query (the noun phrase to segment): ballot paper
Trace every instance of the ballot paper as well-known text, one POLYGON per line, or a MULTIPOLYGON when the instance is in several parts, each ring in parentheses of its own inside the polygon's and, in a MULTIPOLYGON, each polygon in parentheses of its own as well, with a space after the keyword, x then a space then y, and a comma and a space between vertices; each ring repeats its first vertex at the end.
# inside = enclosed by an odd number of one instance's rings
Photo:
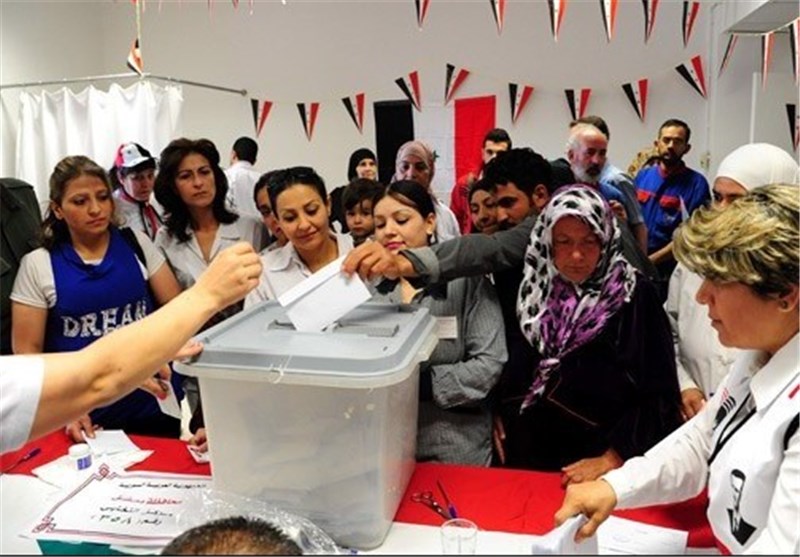
POLYGON ((153 454, 153 450, 136 450, 93 457, 91 466, 82 470, 77 469, 75 462, 70 456, 66 454, 32 470, 32 474, 51 485, 62 488, 71 488, 83 481, 104 465, 113 470, 122 471, 133 465, 143 461, 153 454))
POLYGON ((91 438, 87 437, 84 431, 83 435, 86 442, 95 456, 103 454, 111 454, 135 451, 141 450, 122 430, 98 430, 94 432, 95 437, 91 438))
POLYGON ((297 331, 310 332, 319 332, 371 297, 369 290, 358 275, 348 277, 340 271, 344 255, 324 267, 280 296, 277 301, 287 310, 287 315, 297 331))
POLYGON ((180 405, 171 383, 167 381, 160 381, 167 393, 164 399, 157 398, 158 403, 162 413, 181 420, 182 416, 180 405))
POLYGON ((575 541, 575 535, 578 529, 589 520, 583 515, 578 515, 567 520, 558 527, 544 535, 536 537, 532 544, 532 555, 589 555, 598 554, 598 538, 593 536, 579 543, 575 541))
POLYGON ((686 552, 688 537, 688 532, 681 530, 651 525, 617 517, 611 516, 598 528, 597 536, 601 554, 657 554, 661 555, 682 554, 686 552))

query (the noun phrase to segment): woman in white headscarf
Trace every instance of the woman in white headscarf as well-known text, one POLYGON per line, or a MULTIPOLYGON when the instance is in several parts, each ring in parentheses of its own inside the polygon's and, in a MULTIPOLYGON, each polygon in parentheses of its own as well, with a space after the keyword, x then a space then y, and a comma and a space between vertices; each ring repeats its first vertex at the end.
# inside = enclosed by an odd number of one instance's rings
MULTIPOLYGON (((669 294, 665 306, 673 330, 678 378, 681 391, 682 405, 685 420, 693 417, 711 396, 729 370, 739 350, 723 346, 712 328, 707 309, 701 306, 695 299, 695 295, 702 281, 701 277, 689 271, 679 263, 670 279, 669 294)), ((798 163, 785 151, 771 144, 755 143, 739 147, 724 158, 719 167, 712 189, 715 207, 723 209, 752 189, 768 184, 779 183, 800 185, 798 163)))

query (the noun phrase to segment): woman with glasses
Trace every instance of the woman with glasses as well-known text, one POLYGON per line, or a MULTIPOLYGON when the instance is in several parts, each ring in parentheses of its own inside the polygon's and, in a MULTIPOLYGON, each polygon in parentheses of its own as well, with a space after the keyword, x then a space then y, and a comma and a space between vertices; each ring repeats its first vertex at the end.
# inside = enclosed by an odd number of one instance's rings
POLYGON ((282 247, 266 252, 262 257, 263 270, 260 285, 247 296, 245 303, 246 307, 255 303, 276 298, 329 263, 353 249, 352 239, 349 235, 337 234, 330 229, 330 203, 323 179, 310 167, 297 166, 278 171, 271 179, 268 191, 272 209, 278 224, 288 243, 282 247))

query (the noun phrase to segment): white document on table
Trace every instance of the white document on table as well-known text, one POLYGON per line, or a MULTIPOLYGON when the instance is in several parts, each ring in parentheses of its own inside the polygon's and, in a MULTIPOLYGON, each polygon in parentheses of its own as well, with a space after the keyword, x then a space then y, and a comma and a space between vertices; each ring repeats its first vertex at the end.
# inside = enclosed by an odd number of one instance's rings
POLYGON ((369 290, 358 275, 347 277, 340 269, 345 256, 342 256, 324 267, 279 297, 278 301, 287 311, 287 315, 294 325, 297 331, 310 332, 319 332, 371 297, 369 290))
POLYGON ((584 515, 578 515, 567 520, 558 527, 544 535, 536 537, 532 544, 532 555, 591 555, 598 554, 598 540, 595 535, 579 543, 575 541, 575 534, 580 527, 588 521, 584 515))
POLYGON ((688 532, 675 529, 651 525, 617 517, 611 516, 598 528, 597 537, 599 548, 601 554, 653 554, 670 555, 686 553, 688 537, 688 532))
POLYGON ((141 449, 136 445, 133 442, 123 430, 99 430, 94 432, 95 438, 86 437, 85 431, 83 435, 85 441, 89 446, 94 456, 104 454, 112 454, 125 452, 140 451, 141 449))

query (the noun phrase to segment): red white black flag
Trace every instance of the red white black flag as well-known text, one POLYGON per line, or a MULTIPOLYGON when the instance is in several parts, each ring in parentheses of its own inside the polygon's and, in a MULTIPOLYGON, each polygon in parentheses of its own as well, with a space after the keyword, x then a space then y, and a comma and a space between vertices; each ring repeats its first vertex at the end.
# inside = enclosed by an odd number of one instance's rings
POLYGON ((426 17, 430 2, 430 0, 414 0, 415 4, 418 26, 421 29, 423 25, 425 17, 426 17))
POLYGON ((797 113, 797 104, 786 104, 787 115, 792 139, 792 143, 795 151, 797 151, 800 144, 800 114, 797 113))
POLYGON ((603 22, 607 37, 607 40, 610 42, 613 36, 615 27, 618 4, 618 0, 600 0, 601 9, 603 17, 603 22))
POLYGON ((683 38, 684 48, 688 45, 700 6, 700 1, 690 1, 684 0, 683 5, 682 27, 683 31, 683 38))
POLYGON ((535 87, 525 85, 521 87, 515 83, 509 83, 509 89, 512 123, 516 123, 518 119, 528 102, 535 87))
POLYGON ((548 0, 549 12, 553 36, 555 41, 557 41, 560 28, 566 8, 567 0, 548 0))
POLYGON ((719 70, 718 77, 722 75, 729 62, 738 39, 738 35, 732 34, 729 38, 720 66, 719 70))
POLYGON ((300 115, 307 138, 310 142, 312 138, 315 125, 319 109, 320 102, 315 102, 311 103, 297 103, 298 110, 300 115))
POLYGON ((133 71, 141 76, 144 72, 143 67, 143 62, 140 49, 139 40, 138 38, 134 40, 127 58, 127 66, 133 71))
POLYGON ((502 33, 504 21, 506 5, 506 0, 489 0, 491 7, 493 16, 497 26, 498 33, 502 33))
POLYGON ((407 77, 402 77, 395 80, 395 83, 398 85, 405 95, 412 103, 417 110, 421 110, 421 98, 418 72, 415 70, 410 73, 407 77))
POLYGON ((796 18, 793 22, 789 24, 789 31, 792 67, 796 82, 800 84, 800 18, 796 18))
POLYGON ((463 68, 457 68, 453 65, 448 63, 446 66, 445 105, 451 101, 454 95, 469 75, 470 71, 463 68))
POLYGON ((363 93, 358 93, 353 97, 346 97, 341 99, 347 111, 360 133, 363 133, 364 114, 365 94, 363 93))
POLYGON ((647 97, 648 89, 648 79, 642 79, 635 83, 628 83, 621 85, 631 104, 641 121, 643 122, 646 116, 647 97))
POLYGON ((707 98, 707 94, 705 82, 705 78, 701 55, 696 55, 691 60, 676 67, 676 71, 704 98, 707 98))
POLYGON ((269 101, 260 101, 257 99, 251 99, 251 104, 255 129, 257 137, 260 136, 273 103, 269 101))
POLYGON ((592 89, 586 88, 580 90, 576 106, 576 97, 574 89, 566 89, 565 93, 569 109, 573 120, 581 118, 585 115, 592 89))
POLYGON ((653 31, 659 0, 642 0, 644 10, 645 32, 645 43, 647 43, 653 31))
POLYGON ((771 64, 772 53, 774 45, 774 32, 768 32, 761 36, 762 64, 761 63, 762 79, 762 88, 765 87, 770 64, 771 64))

